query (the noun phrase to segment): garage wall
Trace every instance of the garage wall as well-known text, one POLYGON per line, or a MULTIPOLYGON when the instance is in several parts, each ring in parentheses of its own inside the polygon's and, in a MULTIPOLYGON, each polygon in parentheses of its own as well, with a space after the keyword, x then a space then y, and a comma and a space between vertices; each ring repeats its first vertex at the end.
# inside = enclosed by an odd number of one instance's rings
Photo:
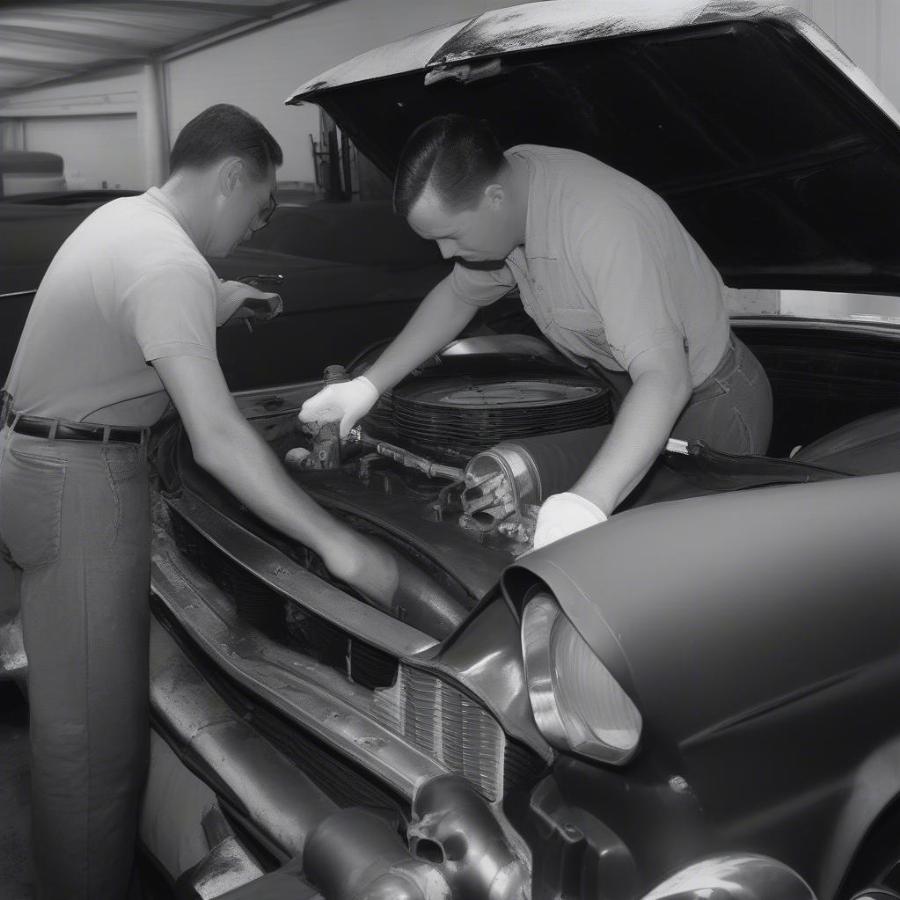
POLYGON ((66 181, 68 189, 119 188, 140 188, 142 179, 137 122, 137 115, 126 115, 45 117, 26 120, 24 130, 24 149, 31 151, 48 151, 63 155, 66 181))
POLYGON ((310 106, 284 107, 284 99, 299 85, 324 70, 366 50, 419 31, 474 16, 490 8, 513 5, 511 0, 346 0, 168 63, 166 70, 169 134, 173 136, 198 112, 216 102, 231 102, 252 112, 270 129, 285 151, 285 163, 279 174, 279 180, 311 182, 315 180, 309 134, 319 137, 319 109, 310 106))
POLYGON ((0 115, 16 118, 28 118, 47 115, 115 113, 136 111, 140 86, 140 67, 136 66, 112 71, 92 77, 84 77, 67 82, 23 91, 0 98, 0 115))
POLYGON ((25 91, 0 99, 0 119, 4 149, 37 150, 58 153, 63 157, 67 182, 71 188, 99 188, 105 180, 108 186, 140 189, 145 187, 141 164, 142 154, 138 117, 140 108, 142 81, 140 66, 111 72, 98 77, 77 79, 66 83, 25 91))
MULTIPOLYGON (((318 134, 318 111, 311 107, 285 108, 282 100, 304 80, 351 56, 398 37, 471 16, 487 9, 512 4, 507 0, 339 0, 324 7, 164 64, 165 100, 169 141, 192 116, 212 103, 226 101, 248 108, 269 127, 285 148, 286 163, 279 175, 284 181, 313 181, 313 169, 308 134, 318 134)), ((40 117, 137 115, 137 138, 146 162, 142 124, 146 81, 137 67, 0 98, 0 141, 9 150, 25 142, 29 123, 40 117)), ((895 0, 786 0, 806 14, 835 39, 900 108, 900 56, 895 49, 900 37, 900 4, 895 0)), ((132 156, 133 139, 129 136, 121 152, 108 142, 108 131, 125 128, 122 121, 105 121, 93 136, 93 154, 72 145, 79 158, 69 166, 89 185, 106 182, 138 187, 149 186, 146 164, 137 172, 124 166, 124 156, 132 156)), ((39 127, 31 132, 42 140, 48 129, 39 127)), ((47 147, 59 153, 66 148, 47 147)))

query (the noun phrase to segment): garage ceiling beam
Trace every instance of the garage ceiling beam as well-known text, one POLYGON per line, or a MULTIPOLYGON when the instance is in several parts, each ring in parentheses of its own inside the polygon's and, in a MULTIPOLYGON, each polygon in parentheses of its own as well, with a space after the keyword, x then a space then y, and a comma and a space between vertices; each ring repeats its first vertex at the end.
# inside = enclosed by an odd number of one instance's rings
MULTIPOLYGON (((93 52, 106 57, 109 53, 121 57, 124 46, 130 42, 119 39, 108 39, 51 29, 42 29, 23 26, 2 24, 2 31, 5 41, 0 46, 0 59, 10 58, 15 52, 15 44, 33 45, 63 49, 75 49, 93 52), (12 52, 7 52, 5 47, 12 43, 12 52)), ((148 55, 149 48, 141 48, 137 44, 135 54, 141 57, 148 55)))
POLYGON ((32 70, 36 73, 47 71, 51 72, 62 73, 67 72, 67 66, 59 63, 42 61, 37 61, 26 58, 19 58, 15 54, 3 53, 0 57, 0 66, 7 66, 12 65, 19 69, 28 70, 32 70))
MULTIPOLYGON (((78 3, 80 7, 112 9, 125 12, 132 10, 169 9, 179 11, 186 16, 192 11, 219 14, 228 14, 238 17, 258 17, 283 4, 276 2, 257 4, 246 3, 208 2, 204 0, 137 0, 117 0, 117 2, 104 2, 94 3, 78 3)), ((6 3, 0 0, 0 11, 7 9, 17 9, 27 10, 31 5, 62 10, 73 5, 71 0, 38 0, 33 5, 20 2, 6 3)))
POLYGON ((342 0, 304 0, 300 2, 295 1, 262 8, 266 11, 257 15, 253 21, 212 31, 202 37, 171 46, 159 58, 166 62, 232 39, 244 34, 262 29, 282 20, 299 16, 312 10, 336 3, 342 0))
POLYGON ((133 2, 112 4, 123 9, 164 9, 179 10, 186 15, 193 11, 232 15, 236 17, 255 18, 268 13, 269 9, 281 5, 276 3, 266 4, 253 4, 205 2, 181 2, 181 0, 133 0, 133 2))
POLYGON ((32 3, 0 1, 0 64, 9 59, 8 68, 21 64, 24 78, 13 84, 8 76, 0 88, 0 98, 31 89, 98 75, 104 71, 144 62, 167 62, 341 0, 262 0, 258 5, 246 0, 229 3, 224 0, 132 0, 128 1, 73 3, 69 0, 38 0, 32 3), (116 25, 116 36, 98 37, 85 28, 86 22, 96 18, 101 35, 104 14, 116 25), (45 28, 33 18, 43 10, 49 15, 45 28), (133 37, 126 32, 131 25, 134 31, 133 37), (53 59, 54 51, 59 51, 59 59, 53 59), (66 28, 67 18, 74 24, 66 28), (22 24, 16 24, 16 12, 22 24), (4 13, 10 21, 4 24, 4 13))

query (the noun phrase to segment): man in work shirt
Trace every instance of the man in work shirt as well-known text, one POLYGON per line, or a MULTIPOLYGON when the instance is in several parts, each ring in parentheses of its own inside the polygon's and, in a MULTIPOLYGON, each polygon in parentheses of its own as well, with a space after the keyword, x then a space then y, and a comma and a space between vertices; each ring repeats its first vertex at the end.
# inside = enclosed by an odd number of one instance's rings
POLYGON ((664 201, 648 187, 593 158, 571 150, 534 145, 519 145, 503 153, 487 124, 450 114, 429 121, 414 132, 403 151, 395 182, 394 207, 420 236, 436 241, 444 257, 458 260, 452 272, 430 292, 401 333, 362 378, 326 388, 303 405, 300 420, 339 419, 344 433, 371 408, 377 398, 450 341, 470 322, 479 307, 494 302, 517 285, 524 308, 554 345, 576 364, 627 372, 633 382, 606 442, 571 491, 546 498, 539 512, 534 542, 535 548, 606 519, 646 475, 671 435, 684 440, 702 439, 718 450, 733 453, 764 453, 770 437, 772 404, 768 379, 755 357, 730 331, 718 272, 664 201), (493 260, 504 261, 497 269, 466 268, 493 260))
POLYGON ((185 126, 171 151, 171 178, 140 196, 113 200, 89 216, 59 249, 37 292, 7 381, 0 444, 0 538, 21 570, 22 625, 28 659, 35 871, 40 899, 51 900, 119 900, 127 895, 148 746, 148 665, 150 525, 146 437, 171 400, 182 418, 197 462, 264 521, 316 551, 333 574, 378 602, 391 603, 401 590, 402 565, 390 551, 335 520, 300 490, 265 443, 239 412, 227 388, 216 355, 215 330, 247 296, 273 299, 236 282, 219 283, 205 256, 224 256, 266 223, 274 208, 275 171, 282 161, 280 146, 256 119, 234 106, 220 105, 209 108, 185 126))

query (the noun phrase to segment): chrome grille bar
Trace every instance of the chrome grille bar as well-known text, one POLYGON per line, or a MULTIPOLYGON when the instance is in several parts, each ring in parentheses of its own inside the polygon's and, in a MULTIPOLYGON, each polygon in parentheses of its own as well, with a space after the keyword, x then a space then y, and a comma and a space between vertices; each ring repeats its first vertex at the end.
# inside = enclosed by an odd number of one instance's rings
POLYGON ((480 705, 455 687, 429 673, 401 664, 395 685, 389 688, 376 689, 374 693, 373 712, 379 722, 402 737, 415 747, 438 761, 449 770, 470 780, 488 800, 494 801, 502 795, 502 778, 505 749, 505 735, 496 720, 480 705))

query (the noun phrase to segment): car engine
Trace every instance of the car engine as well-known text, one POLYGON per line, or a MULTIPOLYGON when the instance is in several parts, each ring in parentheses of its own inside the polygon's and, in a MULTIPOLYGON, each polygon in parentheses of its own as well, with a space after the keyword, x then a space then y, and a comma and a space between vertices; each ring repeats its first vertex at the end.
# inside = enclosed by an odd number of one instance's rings
MULTIPOLYGON (((374 410, 341 442, 334 424, 319 425, 306 435, 307 440, 284 453, 285 462, 305 488, 325 501, 325 494, 339 493, 346 503, 355 496, 362 516, 369 517, 377 507, 386 521, 409 530, 415 517, 452 528, 470 550, 472 541, 510 557, 530 547, 538 505, 550 494, 570 488, 603 443, 613 418, 614 391, 598 379, 572 370, 563 360, 507 358, 498 372, 498 359, 474 356, 464 366, 443 364, 415 374, 381 399, 374 410), (373 492, 393 502, 372 504, 373 492)), ((339 367, 329 367, 325 383, 347 377, 339 367)))

